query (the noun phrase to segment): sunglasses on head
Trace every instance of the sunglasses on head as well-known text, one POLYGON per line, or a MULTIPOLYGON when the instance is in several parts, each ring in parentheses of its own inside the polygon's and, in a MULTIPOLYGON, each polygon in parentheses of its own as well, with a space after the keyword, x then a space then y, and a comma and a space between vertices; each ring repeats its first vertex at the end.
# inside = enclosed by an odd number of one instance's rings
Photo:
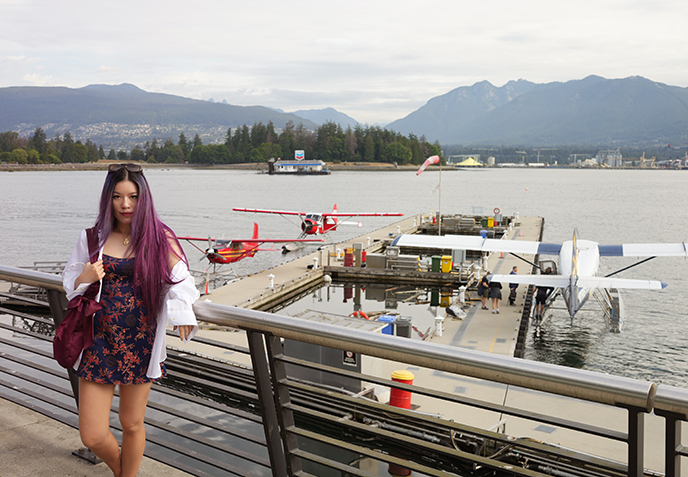
POLYGON ((121 164, 110 164, 108 168, 108 172, 116 172, 125 169, 130 172, 139 173, 137 172, 142 172, 142 168, 140 164, 127 163, 123 163, 125 164, 119 163, 121 164))

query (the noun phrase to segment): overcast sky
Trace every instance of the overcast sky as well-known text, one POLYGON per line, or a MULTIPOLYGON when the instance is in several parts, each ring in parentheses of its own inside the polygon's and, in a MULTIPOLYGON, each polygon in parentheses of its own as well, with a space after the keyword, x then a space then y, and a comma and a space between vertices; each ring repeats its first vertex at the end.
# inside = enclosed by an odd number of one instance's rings
POLYGON ((520 78, 539 83, 580 79, 592 74, 611 79, 637 75, 675 86, 688 87, 688 62, 685 51, 688 40, 688 3, 684 0, 578 0, 570 3, 553 0, 473 0, 417 1, 395 0, 302 1, 248 0, 134 0, 103 1, 49 0, 0 0, 0 86, 64 86, 76 88, 92 84, 132 83, 145 90, 242 105, 263 105, 288 111, 333 107, 362 123, 385 124, 408 115, 436 96, 486 79, 496 87, 520 78))

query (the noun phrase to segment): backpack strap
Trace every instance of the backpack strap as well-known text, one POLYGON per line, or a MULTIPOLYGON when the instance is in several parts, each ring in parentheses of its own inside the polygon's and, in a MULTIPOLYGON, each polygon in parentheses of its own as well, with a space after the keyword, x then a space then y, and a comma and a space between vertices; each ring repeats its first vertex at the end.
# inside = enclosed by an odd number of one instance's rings
POLYGON ((89 253, 90 262, 92 263, 96 261, 98 257, 98 251, 99 253, 98 244, 98 233, 96 227, 93 227, 86 230, 88 243, 89 253))
MULTIPOLYGON (((88 245, 89 251, 89 259, 90 263, 94 263, 98 258, 99 249, 98 246, 98 233, 95 226, 86 230, 87 234, 88 245)), ((100 288, 100 281, 96 281, 91 284, 87 290, 84 295, 90 298, 94 298, 97 295, 100 288)))

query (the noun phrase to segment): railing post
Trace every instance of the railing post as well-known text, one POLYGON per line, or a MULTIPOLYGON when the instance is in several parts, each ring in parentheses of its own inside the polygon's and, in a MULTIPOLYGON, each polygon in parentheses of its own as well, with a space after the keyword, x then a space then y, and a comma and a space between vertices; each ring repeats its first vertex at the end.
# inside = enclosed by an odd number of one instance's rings
MULTIPOLYGON (((60 324, 66 315, 67 302, 65 293, 56 290, 46 289, 49 305, 56 329, 60 324)), ((71 386, 78 410, 79 404, 79 392, 78 377, 75 371, 71 368, 67 370, 71 386)))
POLYGON ((271 335, 265 337, 268 349, 268 354, 275 397, 278 418, 280 426, 283 444, 286 455, 287 467, 288 475, 291 477, 302 470, 301 461, 294 453, 298 448, 298 439, 293 433, 289 432, 290 428, 295 426, 293 412, 287 407, 290 402, 290 396, 288 387, 280 382, 287 379, 286 364, 282 361, 275 358, 283 353, 283 347, 281 338, 271 335))
POLYGON ((644 473, 644 426, 646 409, 632 407, 627 407, 628 413, 628 477, 643 477, 644 473))
POLYGON ((685 415, 678 414, 670 412, 662 411, 656 409, 655 414, 665 418, 665 477, 680 477, 681 473, 681 455, 677 454, 677 450, 681 445, 681 434, 682 423, 685 419, 685 415))
POLYGON ((260 332, 252 331, 246 331, 257 390, 265 435, 273 477, 288 477, 285 454, 280 436, 279 422, 274 399, 263 336, 260 332))

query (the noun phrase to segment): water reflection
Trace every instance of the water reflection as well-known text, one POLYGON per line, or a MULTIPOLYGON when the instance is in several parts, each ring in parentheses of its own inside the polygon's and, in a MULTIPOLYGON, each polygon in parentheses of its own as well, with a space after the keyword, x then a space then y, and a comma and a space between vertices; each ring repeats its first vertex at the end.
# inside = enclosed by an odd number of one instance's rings
POLYGON ((294 316, 310 311, 346 316, 362 316, 374 320, 383 315, 391 315, 411 322, 410 338, 423 340, 434 328, 437 314, 444 316, 446 307, 451 305, 458 294, 457 290, 448 288, 442 289, 393 284, 330 283, 319 286, 291 302, 270 310, 272 312, 294 316))

